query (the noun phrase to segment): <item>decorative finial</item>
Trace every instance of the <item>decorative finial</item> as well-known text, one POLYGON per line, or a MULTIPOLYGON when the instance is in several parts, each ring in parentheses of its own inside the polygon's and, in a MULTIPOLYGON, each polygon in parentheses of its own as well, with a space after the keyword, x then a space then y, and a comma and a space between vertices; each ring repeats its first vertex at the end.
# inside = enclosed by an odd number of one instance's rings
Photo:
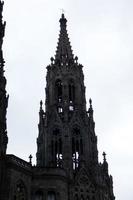
POLYGON ((106 153, 104 151, 102 155, 103 155, 103 166, 104 172, 108 174, 108 164, 106 160, 106 153))
POLYGON ((43 103, 41 99, 40 104, 40 110, 42 110, 42 107, 43 103))
POLYGON ((76 65, 78 62, 78 58, 79 57, 75 56, 76 65))
POLYGON ((51 60, 51 65, 53 65, 54 59, 52 56, 50 60, 51 60))
POLYGON ((90 107, 92 107, 92 99, 91 98, 89 99, 90 107))
POLYGON ((88 110, 88 111, 90 118, 94 119, 93 118, 93 112, 92 103, 92 99, 90 98, 89 100, 90 106, 88 110))
POLYGON ((102 153, 104 161, 106 161, 106 153, 104 151, 103 154, 102 153))
POLYGON ((32 164, 32 158, 33 158, 31 154, 30 153, 29 159, 29 163, 32 164))
POLYGON ((64 13, 62 13, 61 18, 62 19, 66 18, 65 17, 64 13))
MULTIPOLYGON (((60 24, 61 28, 63 25, 66 26, 66 23, 67 21, 65 17, 64 12, 62 12, 60 20, 60 24)), ((64 10, 63 9, 63 11, 64 11, 64 10)))

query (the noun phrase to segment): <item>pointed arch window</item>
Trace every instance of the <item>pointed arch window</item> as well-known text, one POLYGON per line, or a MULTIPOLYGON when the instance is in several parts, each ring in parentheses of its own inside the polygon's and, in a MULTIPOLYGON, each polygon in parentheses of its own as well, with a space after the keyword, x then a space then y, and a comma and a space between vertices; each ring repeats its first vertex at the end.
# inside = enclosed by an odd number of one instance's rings
POLYGON ((56 200, 56 197, 55 192, 51 191, 49 193, 48 191, 47 200, 56 200))
POLYGON ((62 107, 58 107, 58 113, 62 113, 63 112, 63 108, 62 107))
POLYGON ((84 198, 82 194, 80 200, 84 200, 84 198))
POLYGON ((13 199, 16 200, 27 200, 27 193, 26 188, 23 182, 21 181, 22 180, 18 181, 15 187, 14 195, 13 199))
POLYGON ((69 101, 70 103, 74 102, 75 96, 75 89, 74 82, 75 81, 71 80, 69 82, 69 101))
POLYGON ((77 193, 74 198, 74 200, 79 200, 77 193))
POLYGON ((56 98, 58 102, 62 102, 62 82, 59 78, 58 80, 56 80, 55 86, 55 90, 56 98))
POLYGON ((74 110, 74 106, 75 94, 75 89, 74 82, 75 81, 71 80, 70 79, 68 87, 69 93, 69 111, 73 111, 74 110))
POLYGON ((35 200, 43 200, 43 192, 41 191, 37 191, 35 194, 35 200))
POLYGON ((51 148, 52 152, 51 151, 52 155, 52 163, 54 163, 54 166, 58 167, 62 167, 62 142, 61 133, 59 129, 57 128, 53 130, 53 132, 51 144, 51 148))
POLYGON ((80 129, 76 127, 76 128, 73 129, 72 138, 72 156, 73 168, 74 170, 79 167, 79 162, 81 157, 83 153, 83 144, 81 135, 80 130, 80 129))

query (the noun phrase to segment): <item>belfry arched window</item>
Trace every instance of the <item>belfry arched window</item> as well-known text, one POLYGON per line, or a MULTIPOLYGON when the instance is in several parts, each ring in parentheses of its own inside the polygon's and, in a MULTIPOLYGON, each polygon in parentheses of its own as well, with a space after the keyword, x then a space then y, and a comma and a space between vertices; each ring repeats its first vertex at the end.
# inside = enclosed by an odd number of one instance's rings
POLYGON ((74 102, 75 96, 75 89, 74 82, 75 81, 71 80, 69 82, 69 102, 72 103, 74 102))
POLYGON ((61 167, 62 165, 62 144, 61 131, 57 128, 53 130, 52 136, 51 147, 52 147, 51 149, 52 153, 51 151, 52 155, 52 161, 56 167, 61 167))
POLYGON ((82 194, 80 200, 84 200, 84 198, 82 194))
POLYGON ((80 130, 80 129, 76 127, 76 128, 73 129, 72 138, 72 154, 73 168, 74 170, 79 167, 80 156, 81 157, 83 153, 83 144, 81 135, 80 130))
POLYGON ((55 90, 56 98, 57 102, 62 102, 62 82, 59 78, 58 80, 56 80, 55 86, 55 90))
POLYGON ((78 197, 77 193, 74 198, 74 200, 79 200, 78 197))
POLYGON ((69 111, 73 111, 74 110, 74 106, 75 94, 75 90, 74 81, 72 80, 70 80, 68 85, 69 97, 69 111))
POLYGON ((23 180, 22 182, 21 180, 17 182, 15 188, 13 200, 27 200, 27 193, 26 188, 23 182, 23 180))
POLYGON ((43 200, 43 192, 41 191, 37 191, 35 194, 35 200, 43 200))
POLYGON ((56 197, 55 192, 51 191, 49 193, 48 191, 47 200, 56 200, 56 197))

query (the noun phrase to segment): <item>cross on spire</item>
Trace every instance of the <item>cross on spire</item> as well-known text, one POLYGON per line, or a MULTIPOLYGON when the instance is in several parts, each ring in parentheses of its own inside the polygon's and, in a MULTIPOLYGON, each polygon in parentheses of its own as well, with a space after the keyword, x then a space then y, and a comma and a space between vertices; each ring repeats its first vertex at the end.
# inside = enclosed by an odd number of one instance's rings
POLYGON ((62 14, 65 14, 65 10, 62 8, 61 10, 62 14))

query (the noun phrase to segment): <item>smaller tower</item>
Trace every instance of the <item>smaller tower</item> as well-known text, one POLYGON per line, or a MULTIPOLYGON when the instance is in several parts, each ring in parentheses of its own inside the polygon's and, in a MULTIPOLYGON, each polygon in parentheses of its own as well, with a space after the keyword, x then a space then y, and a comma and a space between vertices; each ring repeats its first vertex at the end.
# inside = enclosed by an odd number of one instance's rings
POLYGON ((2 17, 3 19, 2 15, 4 2, 0 0, 0 156, 6 154, 7 145, 8 141, 7 132, 6 119, 6 115, 8 103, 8 96, 6 94, 6 78, 4 76, 4 63, 2 47, 4 34, 5 32, 5 27, 6 23, 4 21, 3 23, 2 17))

